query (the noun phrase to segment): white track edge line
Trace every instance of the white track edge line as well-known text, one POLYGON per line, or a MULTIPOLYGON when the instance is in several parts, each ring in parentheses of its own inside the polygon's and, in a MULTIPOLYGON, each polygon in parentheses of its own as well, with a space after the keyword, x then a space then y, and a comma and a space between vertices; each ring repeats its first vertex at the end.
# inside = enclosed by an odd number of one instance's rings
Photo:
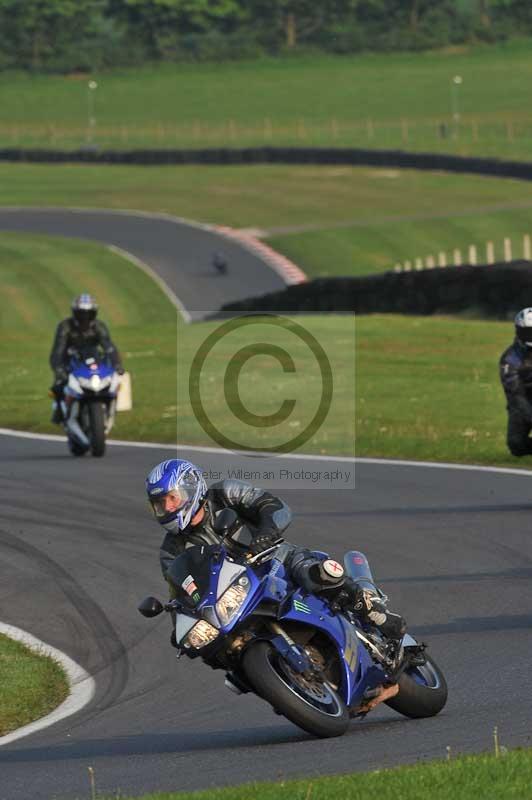
MULTIPOLYGON (((172 450, 188 450, 192 452, 236 455, 251 457, 271 457, 298 460, 369 464, 455 470, 489 472, 494 473, 518 475, 530 478, 532 470, 528 469, 509 468, 492 466, 422 461, 365 457, 288 453, 289 454, 268 453, 252 451, 234 451, 216 447, 189 445, 182 443, 173 444, 150 442, 140 442, 109 439, 106 444, 113 446, 132 447, 149 449, 172 450)), ((0 435, 46 441, 66 443, 65 437, 60 435, 33 433, 4 428, 0 428, 0 435)))
POLYGON ((50 713, 12 732, 0 737, 0 747, 45 728, 79 711, 93 698, 95 691, 95 681, 82 667, 61 651, 47 644, 20 628, 0 622, 0 632, 10 638, 23 644, 31 650, 53 658, 59 663, 67 675, 70 691, 69 695, 66 700, 50 713))

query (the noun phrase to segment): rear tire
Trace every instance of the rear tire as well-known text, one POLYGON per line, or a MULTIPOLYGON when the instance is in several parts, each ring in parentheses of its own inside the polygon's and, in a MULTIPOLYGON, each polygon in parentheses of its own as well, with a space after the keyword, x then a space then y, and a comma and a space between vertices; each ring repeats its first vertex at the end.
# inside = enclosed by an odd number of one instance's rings
POLYGON ((91 450, 93 457, 102 457, 105 452, 105 415, 104 406, 99 402, 94 402, 89 405, 90 432, 91 450))
POLYGON ((284 716, 296 725, 311 734, 321 738, 339 736, 345 733, 349 724, 349 713, 341 697, 327 684, 316 684, 314 690, 303 687, 304 680, 290 669, 289 665, 269 643, 261 641, 250 646, 244 654, 242 664, 248 681, 257 694, 271 704, 274 710, 284 716))
POLYGON ((414 668, 402 674, 399 680, 399 694, 385 703, 390 707, 408 718, 424 718, 434 716, 440 712, 446 704, 448 693, 445 677, 435 662, 427 657, 426 665, 414 668))

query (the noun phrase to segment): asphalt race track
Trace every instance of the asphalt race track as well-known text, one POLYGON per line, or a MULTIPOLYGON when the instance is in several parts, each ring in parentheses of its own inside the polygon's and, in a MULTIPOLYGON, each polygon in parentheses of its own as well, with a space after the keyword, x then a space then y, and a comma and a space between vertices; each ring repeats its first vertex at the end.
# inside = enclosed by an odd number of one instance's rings
MULTIPOLYGON (((342 739, 318 741, 301 732, 253 696, 237 697, 223 687, 223 674, 186 659, 176 660, 169 644, 169 619, 145 620, 135 610, 143 595, 164 593, 157 560, 160 531, 146 509, 142 482, 149 468, 170 451, 111 445, 104 459, 71 459, 63 443, 0 436, 0 578, 1 619, 23 628, 70 655, 97 678, 97 696, 78 715, 0 749, 0 800, 38 800, 89 796, 88 766, 94 767, 98 792, 137 794, 149 790, 196 789, 261 779, 344 772, 444 756, 448 744, 454 753, 490 749, 494 724, 504 745, 529 745, 532 733, 530 654, 532 650, 532 491, 531 476, 357 462, 355 490, 287 490, 285 495, 295 514, 290 539, 328 549, 336 556, 353 547, 365 550, 382 585, 409 620, 411 630, 426 639, 448 678, 451 698, 440 717, 412 722, 385 708, 352 725, 342 739)), ((183 451, 179 453, 214 469, 226 469, 228 456, 183 451)))
MULTIPOLYGON (((532 744, 532 674, 532 474, 357 462, 356 489, 313 489, 287 482, 283 493, 296 515, 289 534, 293 541, 329 551, 336 557, 353 548, 365 550, 392 605, 406 615, 412 632, 425 639, 448 677, 450 695, 447 707, 437 718, 412 722, 386 708, 378 710, 339 739, 318 741, 303 733, 254 696, 237 697, 223 686, 223 674, 183 658, 178 662, 169 643, 169 619, 145 620, 136 611, 137 604, 146 594, 165 594, 157 558, 161 531, 148 512, 143 489, 145 475, 154 464, 172 454, 168 449, 110 446, 104 459, 72 459, 65 443, 0 436, 0 620, 22 628, 68 654, 96 678, 96 698, 80 712, 47 729, 0 748, 0 800, 43 800, 90 797, 88 766, 94 767, 98 793, 137 795, 145 791, 198 789, 244 782, 372 769, 424 759, 445 757, 447 745, 456 753, 491 749, 494 725, 504 746, 532 744)), ((231 275, 222 278, 212 275, 209 258, 220 242, 211 233, 170 221, 96 212, 42 211, 0 211, 0 229, 27 230, 96 239, 120 246, 150 264, 172 288, 195 319, 217 309, 222 302, 282 287, 281 278, 244 250, 228 242, 231 275)), ((224 472, 232 460, 225 454, 178 451, 204 467, 224 472)), ((346 462, 287 461, 289 469, 346 469, 346 462)))
POLYGON ((147 214, 122 212, 58 209, 0 209, 0 231, 20 231, 93 240, 119 247, 132 254, 155 270, 180 300, 193 319, 200 319, 217 311, 223 304, 279 290, 285 287, 284 280, 258 257, 235 242, 202 227, 181 222, 175 218, 147 214), (216 275, 211 262, 214 251, 222 251, 228 263, 228 274, 223 276, 216 275))

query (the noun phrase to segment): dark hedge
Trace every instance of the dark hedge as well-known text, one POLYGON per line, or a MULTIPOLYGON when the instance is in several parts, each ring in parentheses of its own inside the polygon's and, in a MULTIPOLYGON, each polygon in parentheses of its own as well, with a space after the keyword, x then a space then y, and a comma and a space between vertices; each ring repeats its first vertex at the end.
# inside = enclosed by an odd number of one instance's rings
POLYGON ((289 287, 281 291, 223 306, 217 317, 250 312, 301 313, 392 313, 421 315, 444 314, 463 314, 495 319, 511 319, 521 307, 532 306, 532 262, 515 261, 510 263, 485 266, 467 266, 439 268, 399 273, 391 272, 363 277, 343 277, 318 279, 289 287))

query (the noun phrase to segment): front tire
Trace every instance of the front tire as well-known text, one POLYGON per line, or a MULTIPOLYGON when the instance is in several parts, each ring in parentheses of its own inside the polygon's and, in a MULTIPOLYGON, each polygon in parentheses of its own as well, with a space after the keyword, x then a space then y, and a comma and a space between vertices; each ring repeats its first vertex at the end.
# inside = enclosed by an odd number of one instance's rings
POLYGON ((320 738, 339 736, 346 732, 349 722, 349 713, 341 697, 326 683, 311 683, 290 669, 289 665, 269 643, 261 641, 250 646, 244 654, 242 664, 247 679, 257 694, 271 704, 275 710, 279 712, 296 725, 309 733, 320 738))
POLYGON ((98 457, 102 457, 105 452, 105 415, 104 406, 99 402, 92 402, 89 407, 90 432, 91 450, 93 456, 98 457))
POLYGON ((446 704, 448 693, 445 677, 437 665, 431 658, 427 657, 426 664, 404 672, 399 679, 399 694, 385 703, 390 707, 408 718, 424 718, 434 716, 440 712, 446 704))

